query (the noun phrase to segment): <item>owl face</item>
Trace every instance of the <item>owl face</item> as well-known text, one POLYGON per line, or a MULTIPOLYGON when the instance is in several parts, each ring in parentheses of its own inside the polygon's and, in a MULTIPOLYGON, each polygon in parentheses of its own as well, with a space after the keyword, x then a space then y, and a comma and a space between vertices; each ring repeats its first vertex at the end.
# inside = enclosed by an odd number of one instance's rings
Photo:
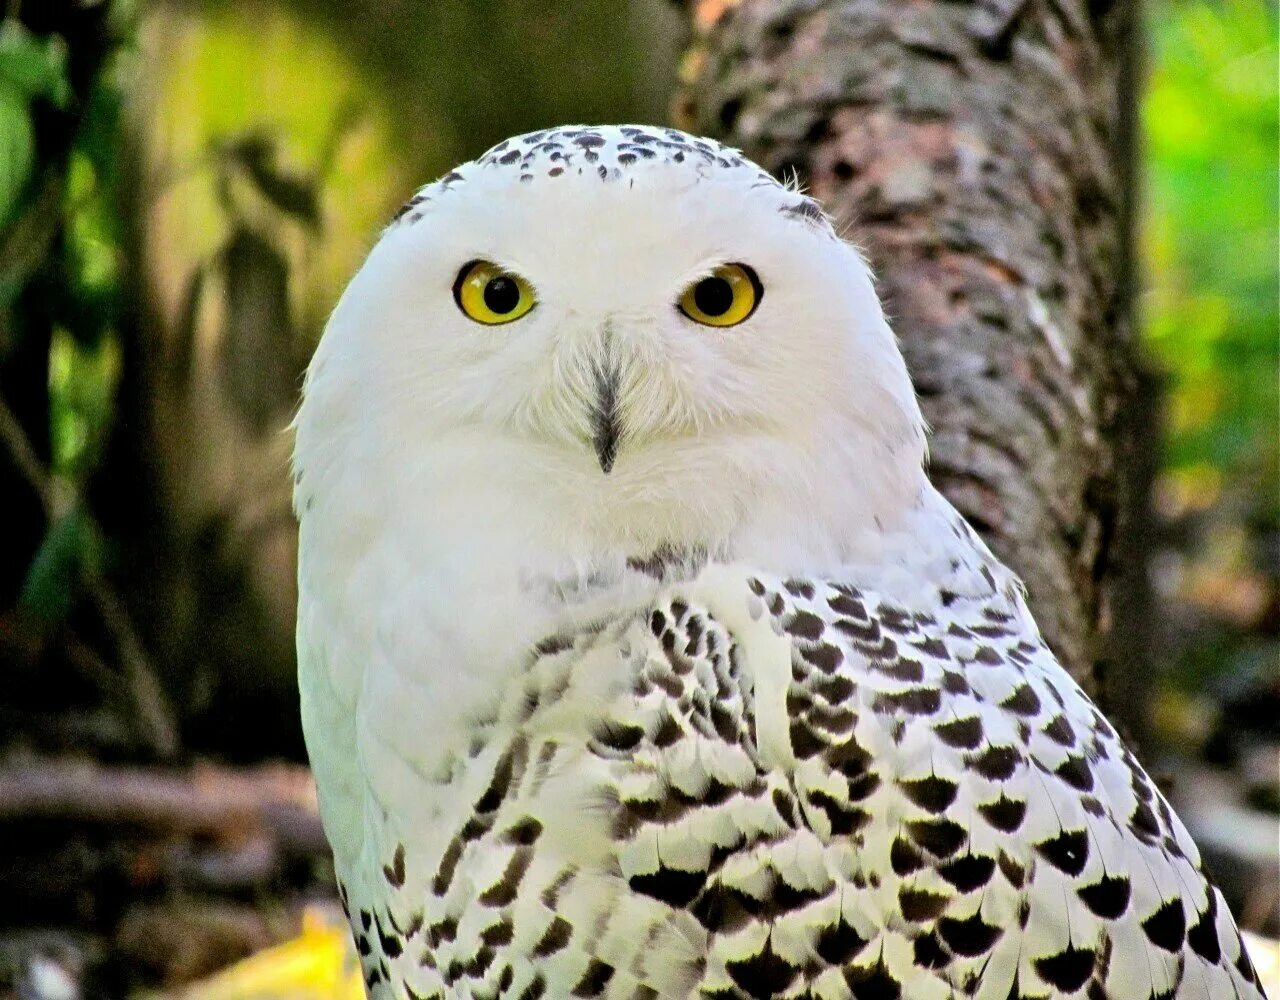
POLYGON ((307 396, 328 392, 382 420, 384 441, 441 441, 460 434, 508 443, 512 452, 576 478, 580 489, 658 492, 674 470, 784 452, 860 461, 867 449, 890 449, 918 469, 923 448, 919 412, 898 351, 857 251, 837 237, 819 207, 725 146, 670 130, 624 126, 558 129, 510 139, 417 193, 385 233, 335 311, 309 378, 307 396))

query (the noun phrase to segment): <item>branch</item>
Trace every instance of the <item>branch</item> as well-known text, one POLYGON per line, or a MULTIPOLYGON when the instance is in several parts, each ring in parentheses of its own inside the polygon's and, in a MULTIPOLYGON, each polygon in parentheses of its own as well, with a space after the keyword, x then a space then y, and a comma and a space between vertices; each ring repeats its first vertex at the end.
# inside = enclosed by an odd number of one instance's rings
POLYGON ((151 831, 185 835, 204 834, 235 841, 264 833, 285 848, 310 855, 329 852, 318 817, 314 784, 308 771, 301 766, 275 765, 243 770, 204 763, 186 772, 160 772, 145 768, 106 766, 88 762, 47 759, 0 766, 0 822, 35 817, 94 823, 135 825, 151 831))
MULTIPOLYGON (((173 759, 178 749, 177 727, 172 710, 122 603, 94 566, 85 566, 84 585, 100 618, 110 634, 125 674, 126 686, 135 714, 135 725, 140 736, 159 759, 173 759)), ((77 506, 78 501, 68 484, 52 475, 32 447, 20 422, 4 399, 0 397, 0 438, 17 468, 40 499, 50 523, 55 523, 77 506)))

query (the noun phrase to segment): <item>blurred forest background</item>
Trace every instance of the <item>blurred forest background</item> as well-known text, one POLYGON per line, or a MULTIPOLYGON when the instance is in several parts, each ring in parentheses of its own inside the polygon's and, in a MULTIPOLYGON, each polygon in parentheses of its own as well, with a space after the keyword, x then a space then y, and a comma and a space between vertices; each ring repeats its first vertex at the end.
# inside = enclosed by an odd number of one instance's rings
MULTIPOLYGON (((510 134, 561 121, 668 121, 687 34, 687 13, 663 0, 626 3, 334 0, 8 0, 0 34, 0 651, 0 996, 122 995, 143 988, 175 989, 297 933, 307 905, 311 961, 342 942, 328 933, 332 891, 305 772, 293 677, 294 527, 289 505, 287 428, 304 365, 338 293, 394 210, 420 184, 510 134)), ((1273 0, 1149 0, 1143 11, 1140 176, 1141 343, 1160 384, 1159 470, 1150 499, 1148 568, 1158 607, 1144 642, 1158 671, 1142 685, 1145 757, 1174 778, 1174 793, 1250 927, 1277 933, 1280 790, 1280 326, 1278 311, 1277 10, 1273 0)))

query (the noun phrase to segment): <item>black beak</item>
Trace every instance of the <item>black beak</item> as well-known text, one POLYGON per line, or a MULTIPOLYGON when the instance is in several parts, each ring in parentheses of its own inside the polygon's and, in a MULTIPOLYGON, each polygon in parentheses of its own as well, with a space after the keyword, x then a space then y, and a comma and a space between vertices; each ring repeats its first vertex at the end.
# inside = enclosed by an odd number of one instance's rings
POLYGON ((595 370, 596 407, 593 416, 593 445, 602 472, 608 475, 613 467, 617 456, 618 441, 620 434, 618 408, 618 392, 621 375, 617 367, 607 358, 605 364, 595 370))

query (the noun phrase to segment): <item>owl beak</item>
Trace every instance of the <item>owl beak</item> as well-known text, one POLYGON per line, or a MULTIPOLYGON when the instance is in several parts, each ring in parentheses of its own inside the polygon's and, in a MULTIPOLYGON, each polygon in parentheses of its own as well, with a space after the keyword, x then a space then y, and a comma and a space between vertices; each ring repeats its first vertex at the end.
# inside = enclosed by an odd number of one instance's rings
POLYGON ((601 469, 606 475, 610 473, 616 460, 620 430, 618 399, 621 374, 616 365, 606 358, 606 362, 595 370, 595 407, 592 417, 593 438, 592 443, 601 469))

